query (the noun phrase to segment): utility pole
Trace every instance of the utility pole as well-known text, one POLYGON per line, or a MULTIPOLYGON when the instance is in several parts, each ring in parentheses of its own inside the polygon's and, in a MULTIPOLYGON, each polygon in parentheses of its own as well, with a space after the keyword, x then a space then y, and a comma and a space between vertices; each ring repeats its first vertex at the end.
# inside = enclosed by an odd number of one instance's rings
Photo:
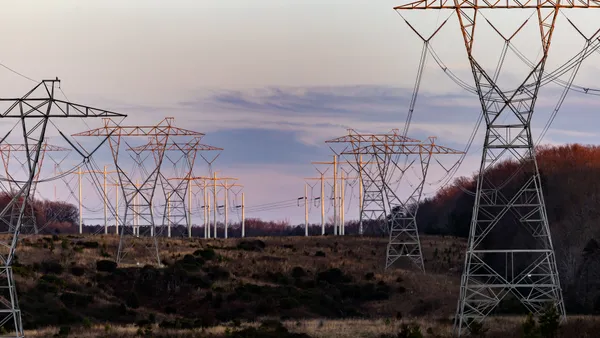
POLYGON ((81 166, 78 170, 78 175, 79 195, 79 234, 82 234, 82 208, 82 173, 81 166))
POLYGON ((320 177, 321 185, 321 194, 320 198, 321 206, 321 235, 325 235, 325 203, 324 190, 324 186, 325 182, 323 173, 322 172, 320 177))
POLYGON ((224 238, 228 238, 228 192, 227 181, 225 181, 224 190, 224 238))
POLYGON ((305 236, 308 237, 308 229, 309 224, 308 214, 309 216, 308 207, 308 198, 307 193, 308 189, 308 185, 309 184, 305 183, 305 192, 304 196, 305 212, 305 236))
POLYGON ((203 202, 204 222, 204 238, 209 238, 210 236, 209 232, 210 230, 208 220, 208 214, 209 216, 208 207, 208 203, 207 192, 206 187, 207 189, 206 181, 204 181, 203 192, 203 202))
POLYGON ((359 204, 360 208, 359 221, 359 234, 361 237, 364 233, 363 222, 363 216, 362 218, 363 210, 363 182, 362 175, 363 155, 361 155, 360 154, 358 168, 359 166, 359 204))
POLYGON ((345 218, 344 211, 345 211, 344 207, 345 183, 344 172, 342 169, 340 184, 340 191, 341 189, 340 196, 340 235, 344 235, 345 233, 345 218))
POLYGON ((171 220, 170 216, 171 212, 171 208, 170 195, 167 200, 167 211, 168 215, 167 226, 167 235, 169 239, 171 236, 171 220))
MULTIPOLYGON (((331 180, 336 181, 333 177, 325 177, 326 170, 322 172, 317 169, 320 173, 320 177, 305 178, 305 180, 317 180, 321 182, 321 197, 319 198, 321 201, 321 235, 325 235, 325 192, 324 194, 325 183, 327 180, 331 180)), ((349 180, 356 179, 359 177, 352 177, 343 175, 340 181, 344 184, 343 182, 347 182, 349 180)), ((312 162, 319 164, 331 164, 334 162, 312 162)), ((343 205, 342 208, 343 211, 343 205)))
MULTIPOLYGON (((204 195, 204 208, 206 213, 205 221, 205 234, 206 238, 211 238, 210 231, 210 221, 207 222, 206 220, 210 218, 210 214, 211 204, 212 202, 213 214, 212 213, 214 225, 213 230, 213 238, 217 238, 217 212, 219 207, 218 204, 218 192, 217 187, 222 187, 225 189, 224 196, 225 202, 223 206, 225 209, 225 229, 224 237, 227 238, 228 234, 228 210, 229 206, 228 199, 228 192, 231 187, 241 187, 241 185, 235 184, 228 184, 227 181, 236 181, 238 178, 224 177, 217 177, 217 172, 214 172, 211 177, 204 177, 200 176, 196 177, 170 178, 176 180, 186 180, 190 182, 189 191, 192 192, 191 183, 193 180, 197 186, 203 189, 204 195), (212 181, 213 193, 213 198, 211 202, 208 194, 207 185, 207 181, 212 181), (202 186, 197 182, 202 180, 202 186), (216 181, 223 182, 225 183, 219 183, 216 181)), ((188 204, 191 205, 191 198, 188 204)))
POLYGON ((333 192, 334 198, 333 196, 334 212, 334 222, 333 226, 334 230, 334 235, 338 235, 337 228, 338 217, 337 212, 337 193, 338 195, 337 188, 337 155, 333 155, 333 192))
POLYGON ((217 231, 217 175, 215 171, 213 174, 213 201, 214 205, 213 214, 214 227, 214 231, 213 235, 216 239, 218 234, 217 231))
POLYGON ((118 227, 119 219, 119 188, 118 190, 119 184, 117 184, 119 183, 115 184, 116 196, 115 215, 115 234, 118 235, 119 233, 118 227))
MULTIPOLYGON (((104 222, 105 234, 109 233, 108 232, 108 223, 107 208, 108 204, 107 193, 107 175, 113 173, 117 173, 117 171, 108 171, 105 165, 103 171, 90 170, 88 171, 82 171, 80 167, 76 173, 78 175, 79 195, 79 233, 82 234, 82 225, 83 221, 82 212, 82 175, 87 174, 103 174, 103 191, 104 213, 104 222)), ((55 187, 55 201, 56 199, 56 185, 55 187)), ((55 165, 55 175, 57 175, 56 169, 55 165)), ((62 171, 60 174, 64 174, 62 171)))
POLYGON ((241 237, 244 238, 245 236, 245 196, 243 191, 242 194, 242 202, 241 207, 242 213, 241 228, 242 233, 241 237))
POLYGON ((105 235, 108 234, 108 225, 107 206, 108 202, 107 197, 107 167, 105 164, 103 172, 103 190, 104 210, 104 218, 105 232, 104 230, 105 235))
POLYGON ((188 238, 192 238, 192 197, 191 180, 188 180, 187 190, 188 196, 188 238))

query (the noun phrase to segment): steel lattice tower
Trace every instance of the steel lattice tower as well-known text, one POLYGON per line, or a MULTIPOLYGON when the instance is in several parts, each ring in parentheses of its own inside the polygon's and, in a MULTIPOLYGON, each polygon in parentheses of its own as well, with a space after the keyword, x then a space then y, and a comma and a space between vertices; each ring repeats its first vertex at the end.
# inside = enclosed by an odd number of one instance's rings
MULTIPOLYGON (((486 125, 486 131, 467 249, 455 322, 455 334, 462 335, 472 322, 481 322, 510 292, 531 312, 538 314, 549 304, 553 304, 564 319, 565 311, 550 231, 541 187, 541 183, 531 131, 531 121, 542 80, 557 18, 560 10, 567 8, 600 8, 600 0, 517 1, 511 0, 492 2, 476 1, 419 1, 395 7, 396 10, 432 10, 449 9, 456 12, 486 125), (488 73, 483 66, 484 59, 476 56, 473 49, 480 11, 492 9, 532 10, 537 15, 542 53, 533 62, 533 67, 516 88, 500 88, 496 80, 497 76, 488 73), (501 231, 498 224, 518 224, 530 234, 530 242, 517 245, 504 245, 492 242, 494 235, 501 231), (507 182, 500 182, 487 175, 487 171, 502 160, 514 160, 520 165, 509 179, 520 186, 515 190, 504 189, 507 182), (505 265, 502 269, 491 265, 490 260, 503 261, 505 265)), ((518 34, 523 25, 512 36, 518 34)))
POLYGON ((326 143, 344 143, 349 144, 352 151, 357 153, 340 154, 350 156, 354 159, 348 161, 355 169, 359 174, 359 178, 362 182, 363 192, 363 198, 359 218, 361 234, 364 222, 373 223, 378 223, 384 233, 388 233, 389 227, 386 223, 386 216, 390 210, 387 207, 387 203, 386 185, 384 177, 384 169, 389 167, 392 154, 385 154, 385 149, 380 148, 379 157, 377 152, 359 152, 358 149, 371 145, 379 145, 401 143, 417 143, 421 141, 400 135, 397 129, 392 130, 392 132, 387 134, 360 134, 352 129, 348 129, 348 135, 326 141, 326 143))
MULTIPOLYGON (((185 143, 171 142, 165 148, 165 157, 172 165, 174 178, 169 178, 165 177, 164 173, 160 173, 160 182, 165 198, 165 204, 163 216, 163 226, 167 225, 167 237, 171 237, 171 225, 177 226, 185 225, 187 229, 187 235, 191 238, 191 216, 189 213, 191 206, 189 201, 191 198, 190 191, 190 180, 188 180, 192 175, 198 152, 213 151, 221 151, 224 149, 200 143, 202 137, 195 137, 190 141, 185 143), (178 173, 177 167, 183 160, 183 164, 178 173), (169 153, 175 153, 175 155, 169 155, 169 153), (188 200, 186 203, 186 196, 188 200)), ((157 152, 161 150, 162 146, 155 144, 151 139, 148 144, 128 149, 138 154, 145 151, 151 151, 157 160, 157 152)), ((217 155, 210 161, 201 155, 208 163, 212 163, 216 159, 217 155)))
POLYGON ((120 240, 116 259, 118 264, 123 263, 123 260, 133 248, 135 241, 131 238, 131 246, 127 245, 126 240, 125 227, 129 225, 132 230, 138 229, 138 233, 133 235, 140 236, 139 230, 143 225, 150 233, 144 234, 153 238, 150 246, 145 245, 151 255, 155 257, 157 265, 161 265, 154 217, 153 202, 157 185, 160 179, 167 146, 172 137, 201 137, 205 134, 173 126, 173 117, 167 117, 155 126, 120 126, 110 119, 104 119, 104 127, 74 134, 73 136, 99 136, 108 137, 108 141, 112 154, 120 185, 123 192, 126 207, 123 222, 124 227, 120 233, 120 240), (133 177, 134 173, 126 170, 119 159, 119 154, 121 142, 125 143, 128 149, 134 148, 125 140, 130 137, 147 137, 151 139, 150 144, 154 145, 155 149, 152 153, 154 160, 153 170, 147 170, 144 164, 145 158, 141 156, 141 152, 136 153, 136 156, 130 156, 133 160, 135 165, 143 176, 141 182, 137 182, 133 177), (144 222, 142 226, 139 221, 144 222), (137 224, 133 221, 137 219, 137 224))
MULTIPOLYGON (((70 152, 71 149, 48 144, 46 139, 42 145, 40 158, 37 164, 36 174, 32 183, 30 198, 26 200, 25 212, 22 216, 21 221, 21 228, 20 232, 26 234, 37 234, 39 229, 37 225, 34 204, 35 194, 46 152, 70 152)), ((10 193, 13 193, 15 189, 12 176, 9 169, 10 159, 15 156, 14 152, 28 152, 27 144, 0 144, 0 154, 4 165, 6 177, 8 181, 10 193)), ((11 213, 11 219, 10 223, 12 227, 16 227, 20 212, 20 202, 13 206, 11 213)), ((37 145, 33 145, 31 150, 36 151, 37 145)))
POLYGON ((359 172, 359 176, 363 181, 364 196, 363 201, 363 209, 367 193, 382 199, 384 222, 389 234, 385 267, 388 268, 401 257, 408 257, 420 270, 425 271, 416 219, 417 213, 432 156, 436 154, 462 154, 462 152, 435 144, 435 138, 431 137, 428 143, 422 143, 418 140, 402 136, 396 128, 389 134, 359 134, 350 129, 347 136, 327 141, 327 143, 349 143, 350 146, 341 151, 339 155, 355 157, 356 161, 347 161, 359 172), (418 160, 420 170, 420 180, 405 199, 400 197, 394 184, 399 183, 405 172, 418 160), (399 160, 401 156, 411 156, 416 158, 402 165, 399 160), (374 164, 378 170, 366 170, 365 166, 374 164), (397 169, 400 174, 400 179, 394 180, 394 173, 397 169), (360 161, 361 156, 369 158, 366 162, 360 161))
POLYGON ((56 79, 42 81, 23 96, 19 98, 0 98, 0 103, 9 106, 0 113, 0 119, 15 119, 19 122, 0 139, 0 144, 4 143, 10 134, 22 132, 23 142, 27 159, 26 170, 20 174, 26 176, 26 180, 12 180, 17 187, 13 198, 0 212, 0 231, 7 236, 0 236, 0 291, 0 325, 10 333, 4 337, 24 337, 23 329, 12 269, 14 259, 19 236, 23 222, 27 203, 30 199, 39 169, 39 163, 43 155, 44 142, 48 127, 55 124, 50 120, 69 118, 118 117, 125 117, 125 115, 72 103, 55 98, 55 91, 60 82, 56 79), (12 222, 9 216, 14 210, 18 210, 16 226, 11 226, 12 222))

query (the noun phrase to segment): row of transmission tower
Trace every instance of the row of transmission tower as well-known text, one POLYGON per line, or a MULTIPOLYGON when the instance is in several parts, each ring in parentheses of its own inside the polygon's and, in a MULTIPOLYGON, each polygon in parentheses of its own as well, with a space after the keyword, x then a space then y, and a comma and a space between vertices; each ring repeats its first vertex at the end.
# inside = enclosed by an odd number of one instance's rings
POLYGON ((150 262, 161 265, 159 243, 160 237, 192 237, 192 215, 203 215, 205 238, 217 237, 217 211, 221 210, 225 213, 224 236, 228 235, 227 211, 242 209, 242 233, 244 233, 244 194, 241 205, 228 206, 230 193, 237 197, 243 187, 230 177, 218 177, 216 172, 212 172, 212 165, 223 149, 201 143, 204 134, 175 126, 174 119, 169 117, 154 125, 124 125, 123 121, 127 115, 71 102, 67 99, 59 99, 60 79, 42 81, 26 94, 15 98, 0 98, 0 117, 10 129, 0 138, 0 153, 5 169, 0 178, 3 199, 8 201, 0 211, 0 282, 0 326, 12 337, 24 337, 24 332, 12 268, 20 237, 41 233, 50 223, 61 220, 60 210, 51 215, 37 207, 42 201, 39 184, 54 182, 54 200, 59 202, 56 183, 62 180, 65 184, 62 190, 67 189, 79 204, 79 232, 83 233, 84 198, 91 196, 89 189, 93 189, 100 198, 104 215, 104 234, 114 233, 120 237, 115 261, 121 265, 131 263, 136 265, 150 257, 150 262), (77 121, 94 120, 102 122, 100 127, 73 134, 77 121), (99 165, 97 160, 100 149, 109 148, 112 165, 99 165), (197 176, 196 160, 199 155, 208 166, 208 176, 197 176), (53 174, 44 176, 42 168, 47 157, 54 162, 53 174), (55 135, 69 147, 53 145, 48 142, 48 135, 55 135), (201 208, 194 206, 193 197, 197 196, 202 191, 201 208), (68 154, 79 156, 78 160, 65 161, 68 154), (173 234, 174 229, 185 229, 184 233, 173 234), (71 184, 71 177, 77 177, 78 185, 71 184), (147 249, 131 254, 138 246, 147 249), (217 197, 220 192, 224 197, 221 205, 217 197), (92 184, 84 188, 84 177, 92 184), (67 154, 59 159, 54 153, 67 154), (43 219, 45 224, 38 224, 38 219, 43 219), (109 218, 114 218, 114 223, 109 224, 109 218), (209 216, 212 208, 212 224, 209 216), (40 218, 40 212, 47 213, 40 218), (75 185, 79 191, 73 192, 75 185))

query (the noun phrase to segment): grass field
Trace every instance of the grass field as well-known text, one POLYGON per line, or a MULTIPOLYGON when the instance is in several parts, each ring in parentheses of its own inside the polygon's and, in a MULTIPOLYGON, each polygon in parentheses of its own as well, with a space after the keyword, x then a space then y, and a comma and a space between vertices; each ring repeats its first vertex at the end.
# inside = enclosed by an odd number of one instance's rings
MULTIPOLYGON (((396 337, 403 324, 418 324, 425 337, 449 337, 457 299, 465 242, 461 239, 423 236, 422 241, 427 273, 420 272, 406 261, 384 271, 386 239, 350 237, 281 237, 250 239, 242 244, 240 239, 214 240, 160 239, 160 257, 166 266, 159 270, 143 266, 153 261, 153 251, 145 249, 149 239, 140 239, 128 256, 128 263, 111 272, 98 270, 97 261, 114 259, 118 241, 115 236, 29 236, 20 243, 15 273, 27 336, 48 337, 68 328, 70 337, 130 337, 142 335, 157 337, 250 337, 237 332, 249 327, 259 327, 262 321, 270 319, 282 323, 287 331, 311 337, 396 337)), ((491 317, 484 326, 489 330, 485 337, 521 337, 522 317, 491 317)), ((594 337, 600 326, 595 317, 572 317, 564 326, 560 337, 594 337)), ((275 337, 287 337, 281 333, 273 333, 275 337)))

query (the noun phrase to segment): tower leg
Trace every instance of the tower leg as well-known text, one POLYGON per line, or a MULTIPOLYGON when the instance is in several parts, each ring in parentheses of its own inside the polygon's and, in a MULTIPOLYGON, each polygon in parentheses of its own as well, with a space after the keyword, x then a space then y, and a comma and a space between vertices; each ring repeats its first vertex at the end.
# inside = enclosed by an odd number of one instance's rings
POLYGON ((2 292, 0 295, 0 326, 4 328, 8 332, 10 332, 10 337, 24 337, 23 325, 21 321, 21 312, 19 308, 15 283, 11 265, 4 265, 0 267, 0 288, 2 292))

